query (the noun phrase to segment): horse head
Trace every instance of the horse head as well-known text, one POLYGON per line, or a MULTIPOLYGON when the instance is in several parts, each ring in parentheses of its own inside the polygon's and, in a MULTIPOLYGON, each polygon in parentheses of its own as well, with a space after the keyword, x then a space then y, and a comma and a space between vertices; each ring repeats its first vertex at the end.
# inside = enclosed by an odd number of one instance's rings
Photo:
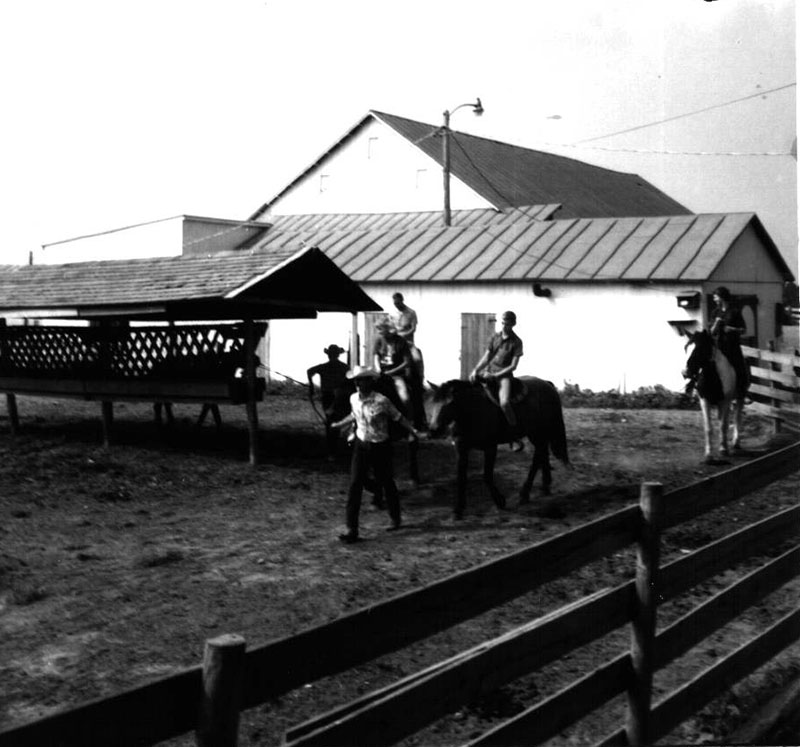
POLYGON ((706 366, 712 363, 715 345, 712 337, 707 330, 701 330, 693 333, 687 333, 688 340, 684 348, 686 352, 691 345, 692 350, 688 358, 684 369, 682 373, 684 377, 694 382, 706 366))
POLYGON ((452 380, 439 385, 428 382, 426 402, 426 411, 430 435, 435 437, 444 435, 449 425, 455 421, 456 413, 455 400, 460 389, 465 383, 458 380, 452 380))

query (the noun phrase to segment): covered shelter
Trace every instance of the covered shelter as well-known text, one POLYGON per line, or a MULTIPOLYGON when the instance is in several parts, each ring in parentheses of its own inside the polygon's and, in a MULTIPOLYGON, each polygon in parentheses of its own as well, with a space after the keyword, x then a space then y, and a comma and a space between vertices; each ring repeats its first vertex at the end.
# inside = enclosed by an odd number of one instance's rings
POLYGON ((104 441, 108 444, 114 401, 242 403, 247 407, 251 464, 256 463, 258 422, 256 404, 263 396, 264 382, 258 375, 257 343, 266 330, 267 319, 313 319, 320 312, 378 311, 381 307, 316 247, 155 258, 85 262, 57 265, 0 266, 0 391, 5 392, 12 430, 19 428, 16 394, 79 398, 102 402, 104 441))

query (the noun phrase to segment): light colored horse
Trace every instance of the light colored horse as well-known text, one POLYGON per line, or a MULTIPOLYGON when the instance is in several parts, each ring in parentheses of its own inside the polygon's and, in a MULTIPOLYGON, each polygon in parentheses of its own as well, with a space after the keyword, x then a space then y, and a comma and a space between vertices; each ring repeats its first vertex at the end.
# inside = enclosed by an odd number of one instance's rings
POLYGON ((740 438, 745 394, 737 384, 736 371, 728 359, 720 350, 707 330, 702 330, 695 333, 689 333, 686 348, 693 347, 682 375, 689 380, 687 391, 695 390, 698 396, 702 414, 705 440, 704 458, 708 464, 714 461, 712 412, 716 411, 719 427, 719 453, 723 456, 729 456, 732 450, 740 449, 740 438), (728 433, 732 424, 732 434, 728 433))

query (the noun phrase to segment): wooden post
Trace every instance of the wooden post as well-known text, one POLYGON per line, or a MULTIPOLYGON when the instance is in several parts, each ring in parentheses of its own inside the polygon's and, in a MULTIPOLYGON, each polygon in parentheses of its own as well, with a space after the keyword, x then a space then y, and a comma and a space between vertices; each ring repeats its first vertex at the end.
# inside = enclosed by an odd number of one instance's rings
POLYGON ((655 637, 658 595, 660 548, 660 531, 663 509, 663 485, 659 483, 643 483, 640 492, 641 527, 637 545, 637 563, 635 584, 636 606, 633 614, 631 643, 632 676, 628 691, 628 714, 626 729, 628 745, 635 747, 650 744, 652 683, 655 657, 655 637))
POLYGON ((19 431, 19 421, 16 397, 15 393, 7 393, 6 398, 8 415, 10 424, 11 435, 17 435, 19 431))
POLYGON ((360 363, 359 337, 358 332, 358 316, 356 312, 352 312, 351 317, 350 354, 350 359, 349 363, 351 368, 352 368, 360 363))
POLYGON ((236 747, 238 740, 239 710, 241 701, 246 642, 241 635, 228 634, 206 641, 203 665, 203 689, 196 741, 199 747, 236 747))
POLYGON ((257 465, 258 416, 256 402, 256 383, 255 336, 253 319, 249 318, 244 321, 245 327, 244 341, 245 345, 245 373, 247 400, 246 405, 248 421, 249 447, 249 462, 251 466, 257 465))

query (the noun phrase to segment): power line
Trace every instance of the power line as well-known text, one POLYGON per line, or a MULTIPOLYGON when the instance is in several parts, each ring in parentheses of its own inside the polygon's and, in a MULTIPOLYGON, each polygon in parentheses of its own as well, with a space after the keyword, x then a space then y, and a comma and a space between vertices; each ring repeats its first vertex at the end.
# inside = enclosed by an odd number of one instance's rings
POLYGON ((623 148, 612 148, 600 146, 584 146, 577 144, 559 144, 550 142, 545 145, 567 148, 572 148, 584 150, 598 150, 608 152, 619 152, 645 154, 676 155, 709 156, 793 156, 793 151, 774 151, 752 152, 728 151, 729 152, 709 151, 688 151, 666 150, 623 148))
POLYGON ((602 139, 608 138, 677 120, 745 101, 796 86, 796 81, 792 83, 756 93, 725 102, 689 112, 669 117, 656 121, 636 126, 608 134, 593 137, 577 141, 571 145, 576 145, 591 142, 602 139))

